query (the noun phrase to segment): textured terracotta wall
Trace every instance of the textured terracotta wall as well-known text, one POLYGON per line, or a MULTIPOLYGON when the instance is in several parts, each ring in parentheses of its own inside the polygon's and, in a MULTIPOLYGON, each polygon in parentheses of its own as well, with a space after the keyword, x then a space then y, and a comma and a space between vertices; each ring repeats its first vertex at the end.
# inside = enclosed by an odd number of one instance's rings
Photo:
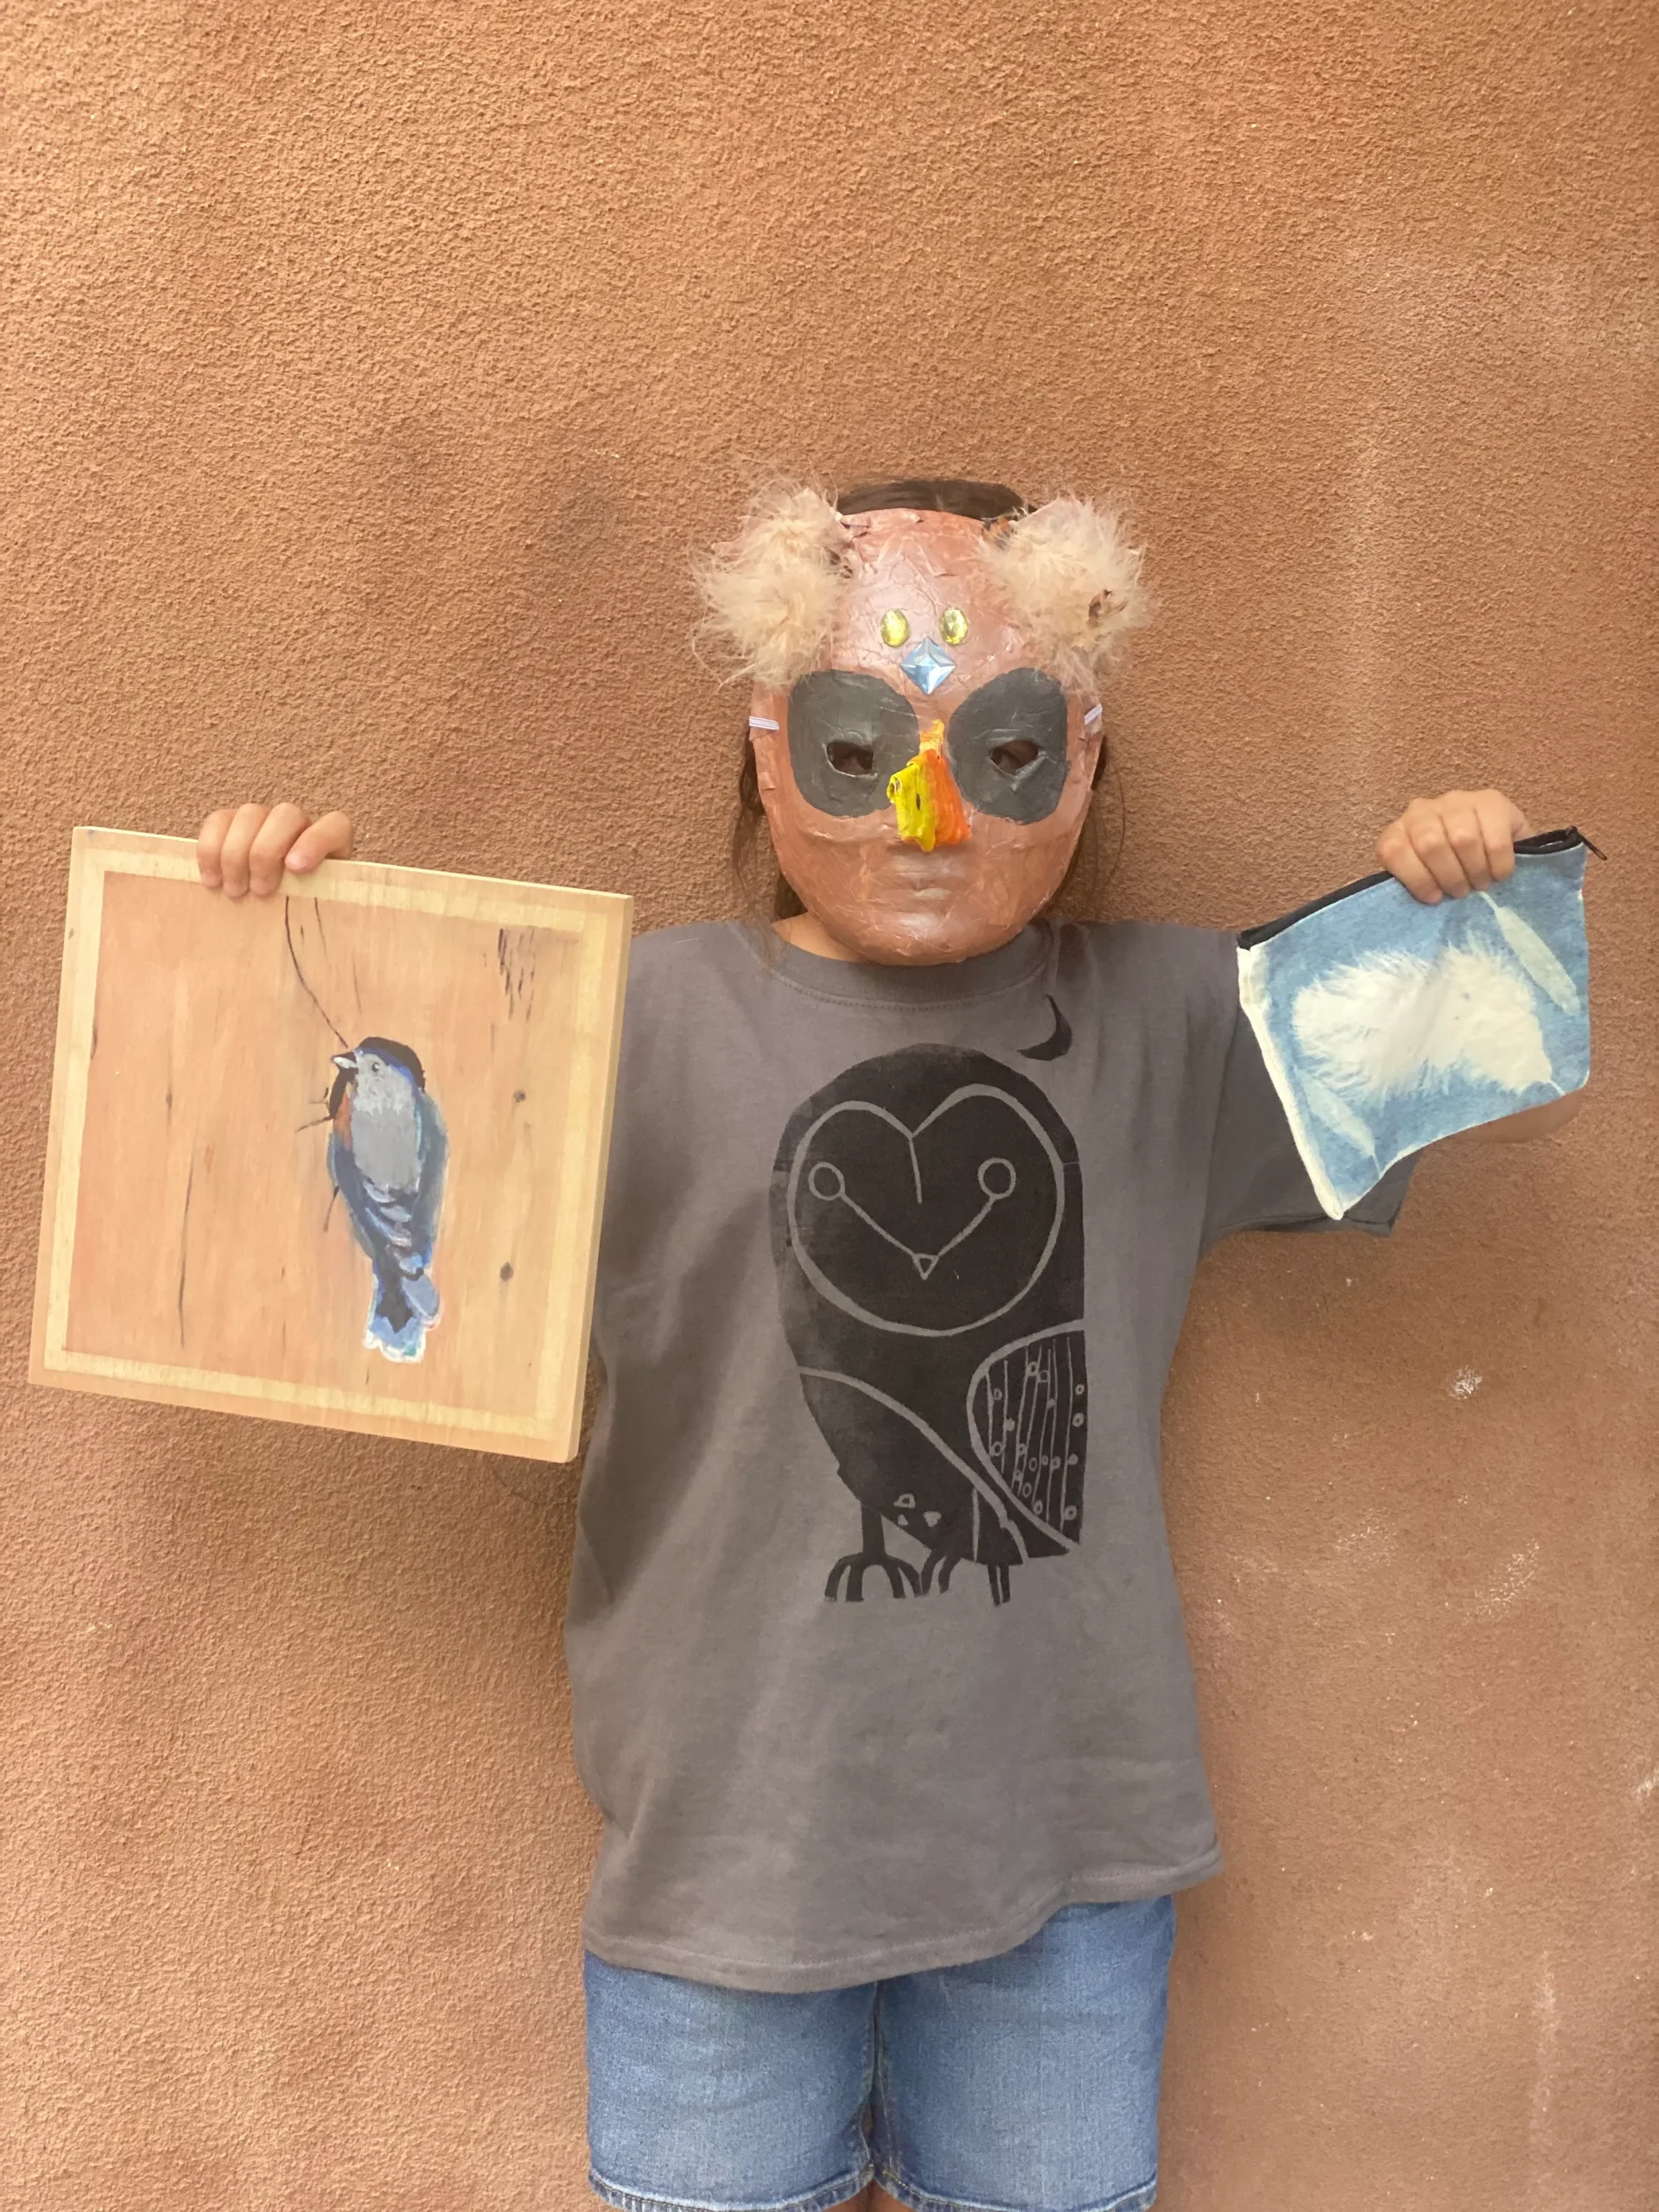
POLYGON ((736 713, 690 660, 683 560, 772 466, 839 475, 920 466, 1134 493, 1164 605, 1114 711, 1128 823, 1116 907, 1215 924, 1260 918, 1366 866, 1373 832, 1413 790, 1501 779, 1544 824, 1576 819, 1613 855, 1592 874, 1599 1057, 1592 1109, 1554 1145, 1430 1163, 1395 1242, 1241 1240, 1201 1280, 1168 1410, 1169 1493, 1230 1872, 1184 1905, 1166 2113, 1169 2212, 1644 2212, 1656 2122, 1655 965, 1656 27, 1642 0, 959 5, 565 4, 66 4, 7 11, 9 327, 3 354, 6 1079, 3 2204, 47 2212, 530 2212, 583 2202, 575 1929, 594 1827, 570 1768, 559 1640, 574 1472, 23 1389, 67 830, 76 820, 185 832, 213 801, 284 793, 354 810, 368 856, 635 890, 646 925, 716 913, 736 713))

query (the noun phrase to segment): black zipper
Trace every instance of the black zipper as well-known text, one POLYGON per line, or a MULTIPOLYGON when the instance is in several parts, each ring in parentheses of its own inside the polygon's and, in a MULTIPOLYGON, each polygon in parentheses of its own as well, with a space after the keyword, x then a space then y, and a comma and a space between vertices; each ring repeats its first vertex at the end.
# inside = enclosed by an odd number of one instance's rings
MULTIPOLYGON (((1389 871, 1379 871, 1348 884, 1309 902, 1274 920, 1239 932, 1236 942, 1245 950, 1267 941, 1293 925, 1342 900, 1393 880, 1389 871)), ((1514 849, 1517 855, 1554 854, 1582 846, 1603 860, 1606 855, 1575 827, 1535 835, 1515 842, 1514 849)))

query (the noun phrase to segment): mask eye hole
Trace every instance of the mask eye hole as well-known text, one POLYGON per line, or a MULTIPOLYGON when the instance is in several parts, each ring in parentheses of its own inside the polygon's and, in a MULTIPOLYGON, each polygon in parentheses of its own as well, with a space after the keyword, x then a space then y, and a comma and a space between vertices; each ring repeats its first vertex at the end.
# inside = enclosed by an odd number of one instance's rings
POLYGON ((1021 738, 999 745, 990 749, 988 757, 995 767, 1011 781, 1039 758, 1039 748, 1032 740, 1021 738))
MULTIPOLYGON (((918 750, 918 727, 915 710, 893 683, 868 671, 830 668, 808 672, 790 690, 787 722, 790 760, 796 788, 804 803, 820 811, 849 819, 880 813, 887 782, 918 750)), ((998 734, 1012 734, 1005 716, 998 734)))
POLYGON ((831 767, 842 775, 868 778, 874 775, 874 750, 870 745, 847 740, 834 740, 826 746, 826 756, 831 767))

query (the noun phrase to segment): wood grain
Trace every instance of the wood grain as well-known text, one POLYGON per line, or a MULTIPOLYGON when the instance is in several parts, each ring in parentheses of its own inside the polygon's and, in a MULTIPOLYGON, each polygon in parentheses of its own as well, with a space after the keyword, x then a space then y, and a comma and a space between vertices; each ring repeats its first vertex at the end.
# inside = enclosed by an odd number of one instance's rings
POLYGON ((232 902, 200 887, 188 842, 82 829, 74 834, 31 1370, 35 1382, 553 1459, 575 1451, 632 908, 625 897, 334 861, 266 899, 232 902), (416 1052, 448 1132, 449 1160, 431 1273, 442 1307, 417 1363, 392 1362, 364 1343, 373 1281, 327 1166, 331 1056, 371 1035, 394 1039, 416 1052))

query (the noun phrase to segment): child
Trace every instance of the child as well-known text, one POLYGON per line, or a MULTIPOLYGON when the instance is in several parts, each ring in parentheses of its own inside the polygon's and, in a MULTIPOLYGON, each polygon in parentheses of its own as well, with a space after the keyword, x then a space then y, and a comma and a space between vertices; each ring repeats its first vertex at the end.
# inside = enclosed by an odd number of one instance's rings
MULTIPOLYGON (((863 2193, 925 2211, 1116 2212, 1151 2203, 1173 1894, 1219 1866, 1159 1491, 1159 1404, 1198 1260, 1235 1229, 1326 1227, 1238 1002, 1233 939, 1219 931, 1050 918, 1102 765, 1100 679, 1117 640, 1143 613, 1138 560, 1110 517, 1077 499, 1031 509, 1006 486, 926 480, 766 499, 702 572, 711 621, 753 680, 743 804, 763 810, 782 874, 774 930, 726 923, 655 932, 636 946, 629 990, 594 1330, 607 1384, 583 1477, 567 1627, 579 1769, 607 1823, 585 1925, 593 2187, 625 2212, 687 2206, 819 2212, 863 2193)), ((1519 810, 1491 790, 1414 803, 1381 836, 1379 858, 1420 899, 1457 898, 1511 874, 1519 810)), ((237 897, 352 849, 346 818, 251 806, 210 816, 200 836, 201 880, 237 897)), ((1405 1160, 1345 1217, 1385 1234, 1405 1195, 1405 1160)), ((1490 1127, 1487 1135, 1541 1135, 1577 1109, 1576 1095, 1490 1127)))

